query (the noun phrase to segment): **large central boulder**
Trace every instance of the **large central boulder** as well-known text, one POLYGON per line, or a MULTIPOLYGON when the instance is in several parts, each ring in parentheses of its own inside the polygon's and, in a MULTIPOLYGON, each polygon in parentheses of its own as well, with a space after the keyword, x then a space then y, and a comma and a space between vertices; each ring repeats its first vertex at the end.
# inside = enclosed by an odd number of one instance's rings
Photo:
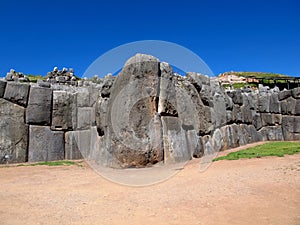
POLYGON ((153 56, 141 54, 137 54, 128 60, 121 71, 116 78, 110 90, 109 98, 101 97, 98 102, 102 109, 97 111, 97 116, 103 117, 107 118, 99 122, 97 119, 97 128, 101 143, 106 143, 101 147, 103 156, 98 158, 105 166, 126 168, 131 167, 143 167, 152 165, 158 163, 171 163, 184 162, 189 160, 199 146, 199 134, 200 125, 197 105, 202 105, 201 100, 195 87, 191 85, 182 77, 183 81, 176 79, 169 64, 160 61, 153 56))
POLYGON ((116 79, 111 89, 110 98, 108 104, 108 126, 104 132, 110 136, 110 144, 108 150, 113 157, 121 167, 135 167, 144 166, 150 164, 154 164, 163 160, 163 145, 161 124, 161 120, 158 114, 158 102, 160 78, 159 60, 153 56, 138 54, 128 60, 116 79))

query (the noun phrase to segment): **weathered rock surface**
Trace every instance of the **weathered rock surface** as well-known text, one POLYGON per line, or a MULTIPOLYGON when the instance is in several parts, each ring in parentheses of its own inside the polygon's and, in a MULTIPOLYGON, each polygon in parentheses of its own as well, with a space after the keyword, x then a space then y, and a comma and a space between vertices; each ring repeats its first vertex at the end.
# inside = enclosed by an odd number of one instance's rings
POLYGON ((282 121, 282 128, 284 139, 285 140, 300 140, 300 117, 298 116, 283 116, 282 121))
POLYGON ((25 109, 22 107, 0 98, 0 163, 13 162, 26 162, 27 158, 28 129, 28 125, 26 125, 24 121, 25 109))
POLYGON ((50 128, 51 127, 43 126, 30 125, 29 132, 29 139, 28 160, 29 162, 46 161, 63 160, 64 158, 64 132, 60 131, 51 131, 50 128))
POLYGON ((82 159, 83 157, 80 151, 82 149, 86 149, 90 148, 90 134, 86 135, 84 134, 88 131, 70 131, 65 133, 65 159, 72 159, 70 160, 82 159), (82 143, 84 139, 85 143, 82 143), (80 136, 81 138, 77 137, 80 136))
POLYGON ((296 99, 300 99, 300 87, 299 87, 292 89, 292 96, 296 99))
POLYGON ((73 126, 73 121, 75 120, 76 110, 74 103, 75 94, 70 93, 65 91, 53 91, 52 113, 52 120, 51 129, 54 130, 72 130, 73 126))
POLYGON ((13 82, 8 82, 6 86, 4 97, 7 100, 17 104, 21 106, 26 107, 27 105, 28 97, 30 86, 26 84, 17 83, 13 82))
POLYGON ((28 105, 26 109, 26 124, 45 125, 50 125, 51 123, 52 98, 52 90, 48 88, 35 87, 31 87, 29 96, 28 105))
POLYGON ((122 167, 137 167, 156 163, 164 159, 160 145, 153 147, 151 143, 158 143, 162 140, 161 133, 150 134, 154 129, 155 123, 149 123, 155 119, 158 107, 159 71, 159 61, 155 57, 139 54, 126 61, 125 66, 116 79, 113 84, 108 105, 108 120, 111 132, 110 141, 110 150, 113 156, 116 160, 116 164, 122 167))
POLYGON ((284 140, 283 134, 282 130, 280 126, 270 126, 268 127, 263 127, 259 132, 262 136, 262 140, 265 141, 280 141, 284 140))
POLYGON ((5 81, 0 80, 0 98, 3 98, 4 95, 7 82, 5 81))

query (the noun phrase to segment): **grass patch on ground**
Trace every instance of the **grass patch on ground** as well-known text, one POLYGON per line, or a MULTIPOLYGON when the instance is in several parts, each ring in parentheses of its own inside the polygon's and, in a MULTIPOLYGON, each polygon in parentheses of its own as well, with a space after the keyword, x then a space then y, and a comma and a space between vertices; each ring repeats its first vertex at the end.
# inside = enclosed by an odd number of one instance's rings
POLYGON ((76 165, 81 166, 82 161, 77 161, 79 162, 73 161, 69 161, 63 160, 61 161, 49 161, 41 162, 26 164, 19 164, 16 166, 38 166, 42 165, 51 166, 65 166, 76 165))
POLYGON ((295 153, 300 153, 300 142, 270 142, 258 146, 249 148, 247 149, 229 153, 225 156, 218 157, 213 160, 213 161, 226 160, 237 160, 243 158, 257 158, 269 156, 275 156, 282 157, 287 154, 288 155, 297 154, 295 153))

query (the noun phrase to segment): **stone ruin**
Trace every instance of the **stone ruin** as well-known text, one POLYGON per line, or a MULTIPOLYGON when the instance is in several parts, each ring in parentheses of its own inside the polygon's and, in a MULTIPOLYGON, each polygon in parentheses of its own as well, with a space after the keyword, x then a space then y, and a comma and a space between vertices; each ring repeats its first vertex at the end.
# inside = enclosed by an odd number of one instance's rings
POLYGON ((28 77, 21 72, 17 72, 13 69, 11 69, 10 72, 7 73, 5 79, 8 81, 24 82, 29 82, 29 81, 28 77))
POLYGON ((69 68, 69 71, 68 69, 64 67, 62 70, 58 70, 58 67, 54 67, 53 71, 47 73, 46 80, 47 82, 54 83, 58 83, 63 84, 67 83, 71 85, 75 85, 76 83, 77 78, 76 77, 74 74, 74 72, 73 68, 69 68))
MULTIPOLYGON (((205 155, 209 153, 232 148, 249 143, 264 141, 300 140, 300 88, 289 90, 270 89, 261 85, 258 90, 244 89, 225 91, 217 79, 193 72, 188 73, 184 76, 173 74, 171 66, 167 63, 161 62, 153 56, 137 54, 126 62, 118 76, 107 76, 98 83, 93 83, 81 87, 69 85, 52 84, 48 87, 41 87, 35 84, 20 83, 0 80, 0 163, 14 163, 89 158, 95 159, 102 165, 116 168, 143 167, 161 163, 174 163, 205 155)), ((58 72, 56 68, 47 78, 56 80, 58 72)), ((63 76, 72 77, 71 71, 64 71, 63 76)))

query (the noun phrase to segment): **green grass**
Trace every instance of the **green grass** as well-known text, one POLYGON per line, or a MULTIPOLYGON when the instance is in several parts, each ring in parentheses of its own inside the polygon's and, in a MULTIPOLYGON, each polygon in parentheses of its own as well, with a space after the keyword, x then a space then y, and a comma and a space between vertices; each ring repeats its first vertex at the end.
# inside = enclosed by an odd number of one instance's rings
POLYGON ((28 74, 25 76, 27 76, 30 82, 32 82, 36 83, 38 79, 39 80, 43 80, 46 78, 40 75, 36 75, 28 74))
MULTIPOLYGON (((257 88, 258 86, 258 84, 246 83, 233 83, 232 86, 234 89, 245 88, 246 86, 255 87, 257 88)), ((232 85, 228 84, 224 84, 222 85, 225 89, 230 87, 232 85)))
POLYGON ((76 165, 80 165, 81 162, 67 161, 64 160, 60 161, 52 161, 40 162, 28 164, 18 164, 18 166, 38 166, 42 165, 51 166, 63 166, 76 165))
POLYGON ((232 71, 234 72, 227 72, 224 74, 233 74, 237 76, 248 77, 265 78, 278 78, 283 77, 281 78, 291 77, 283 74, 272 73, 264 72, 238 72, 232 71))
POLYGON ((218 157, 213 160, 213 161, 226 160, 237 160, 243 158, 257 158, 269 156, 275 156, 282 157, 287 154, 288 155, 297 154, 295 153, 300 153, 300 142, 270 142, 265 144, 264 144, 235 152, 230 153, 225 156, 218 157))

